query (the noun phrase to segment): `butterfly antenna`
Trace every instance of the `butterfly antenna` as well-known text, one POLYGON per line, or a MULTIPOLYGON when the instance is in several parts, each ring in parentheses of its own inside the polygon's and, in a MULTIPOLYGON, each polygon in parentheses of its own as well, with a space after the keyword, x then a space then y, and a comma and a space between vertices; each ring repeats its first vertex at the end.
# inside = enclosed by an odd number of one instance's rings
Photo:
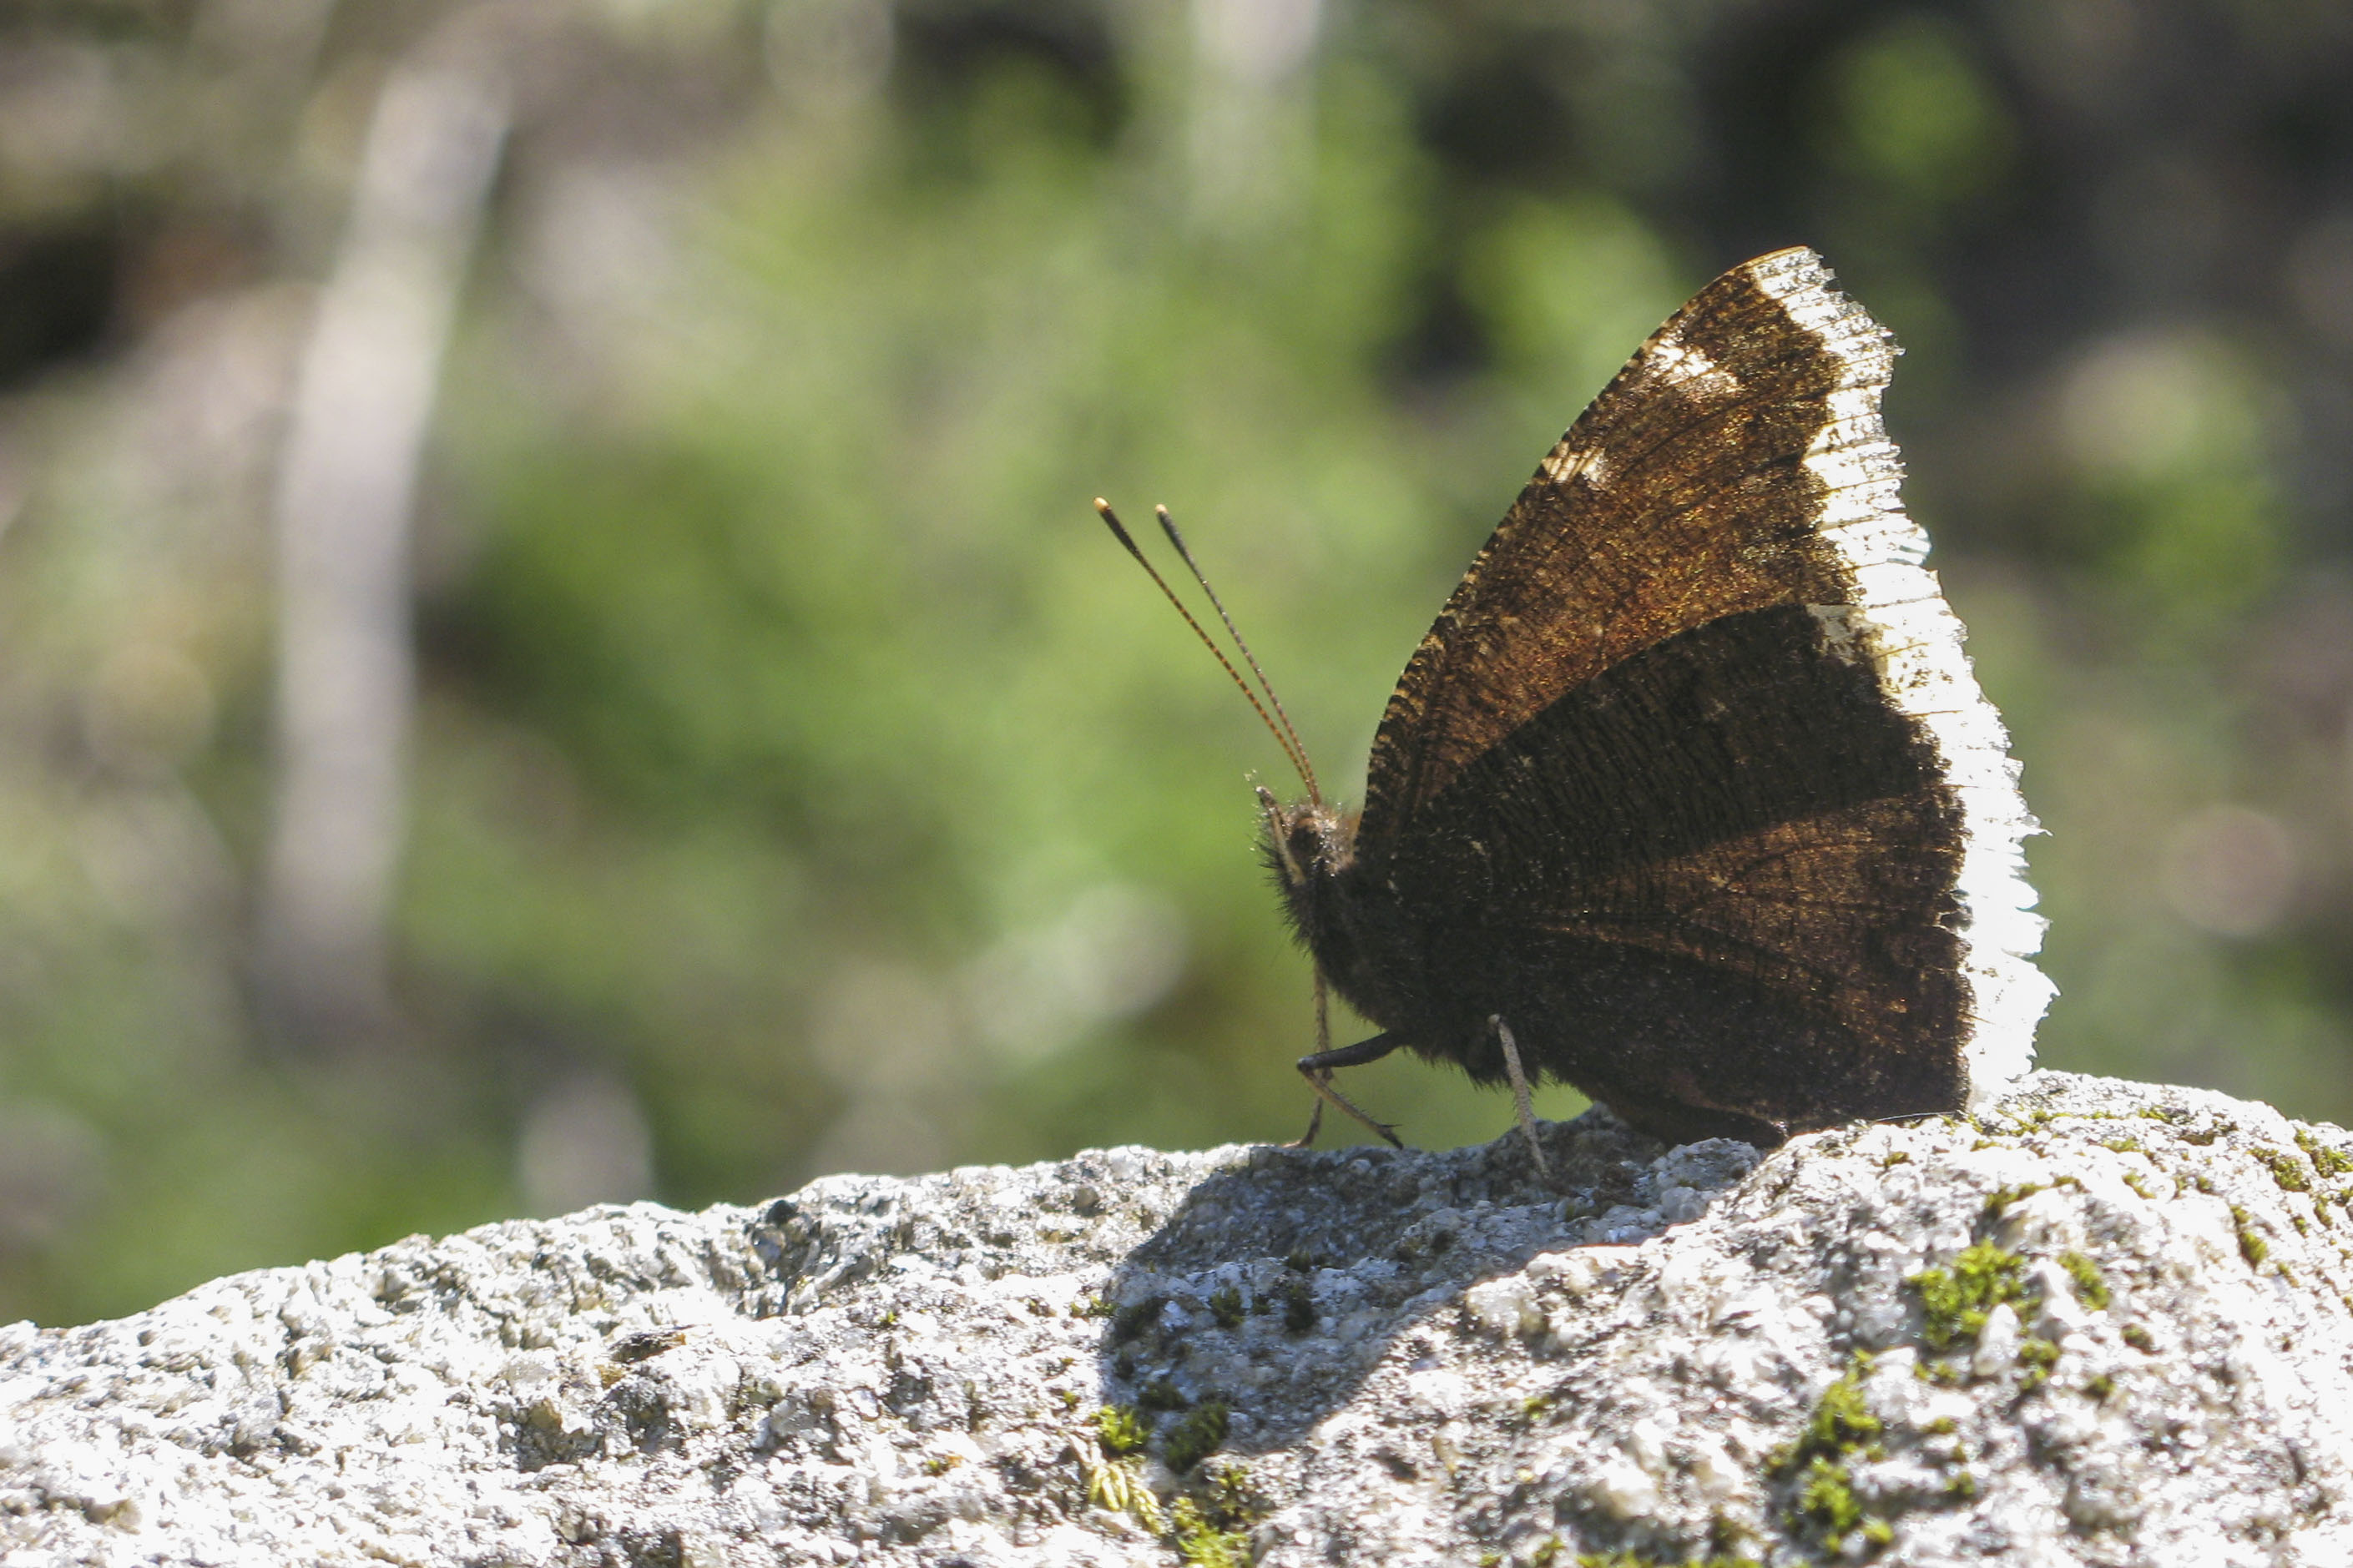
POLYGON ((1209 600, 1257 679, 1291 743, 1287 748, 1300 770, 1312 801, 1321 805, 1320 790, 1307 754, 1276 692, 1208 580, 1195 560, 1165 506, 1155 506, 1155 515, 1160 526, 1209 600))
POLYGON ((1244 695, 1307 785, 1312 798, 1320 804, 1314 776, 1294 740, 1278 727, 1260 698, 1146 557, 1104 499, 1097 498, 1093 504, 1113 534, 1148 575, 1244 695))

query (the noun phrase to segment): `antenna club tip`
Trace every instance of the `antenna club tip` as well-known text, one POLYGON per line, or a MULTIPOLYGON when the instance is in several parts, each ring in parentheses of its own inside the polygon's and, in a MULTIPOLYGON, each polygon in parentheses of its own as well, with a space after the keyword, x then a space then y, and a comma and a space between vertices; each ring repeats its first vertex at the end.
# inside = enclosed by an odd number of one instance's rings
POLYGON ((1100 513, 1108 513, 1112 510, 1107 499, 1097 497, 1092 500, 1092 507, 1100 513))

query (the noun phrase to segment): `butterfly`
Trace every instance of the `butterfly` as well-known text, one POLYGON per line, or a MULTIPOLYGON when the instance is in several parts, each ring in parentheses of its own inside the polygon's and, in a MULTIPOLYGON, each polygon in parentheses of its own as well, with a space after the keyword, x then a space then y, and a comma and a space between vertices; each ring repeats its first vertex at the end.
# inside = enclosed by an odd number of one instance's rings
POLYGON ((1896 348, 1810 249, 1788 248, 1733 268, 1656 331, 1546 457, 1411 656, 1377 731, 1360 813, 1326 804, 1298 752, 1310 797, 1286 805, 1261 789, 1268 859, 1290 921, 1325 984, 1381 1032, 1298 1063, 1317 1094, 1396 1140, 1332 1085, 1332 1072, 1403 1049, 1514 1089, 1537 1159, 1529 1088, 1565 1080, 1646 1133, 1675 1142, 1721 1135, 1771 1148, 1794 1134, 1854 1121, 1963 1110, 2025 1072, 2052 986, 2030 960, 2042 935, 2020 846, 2037 828, 2021 796, 2004 729, 1962 653, 1964 631, 1924 563, 1928 541, 1900 506, 1900 466, 1879 414, 1896 348))

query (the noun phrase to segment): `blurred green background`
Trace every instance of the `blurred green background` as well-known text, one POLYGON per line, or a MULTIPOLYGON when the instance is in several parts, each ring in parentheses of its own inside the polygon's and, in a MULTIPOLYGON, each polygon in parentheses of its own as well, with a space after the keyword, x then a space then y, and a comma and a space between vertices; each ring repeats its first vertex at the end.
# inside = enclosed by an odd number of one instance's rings
MULTIPOLYGON (((1462 566, 1547 445, 1655 322, 1718 269, 1782 244, 1811 243, 1908 347, 1889 405, 1921 517, 2050 834, 2031 849, 2061 994, 2041 1037, 2046 1065, 2211 1085, 2344 1121, 2353 1047, 2353 11, 2316 0, 1989 0, 1926 7, 1767 0, 622 0, 569 5, 437 0, 51 0, 0 15, 0 1309, 53 1323, 132 1310, 214 1274, 608 1198, 754 1201, 822 1173, 1047 1157, 1112 1140, 1181 1145, 1295 1134, 1310 992, 1254 858, 1250 773, 1289 789, 1272 743, 1089 514, 1089 498, 1172 505, 1276 678, 1334 792, 1352 796, 1388 688, 1462 566), (305 474, 375 508, 379 550, 301 554, 305 474), (387 790, 335 786, 337 749, 397 762, 387 790), (304 731, 299 691, 362 692, 304 731), (290 828, 304 767, 328 832, 290 828)), ((1409 1060, 1358 1076, 1362 1097, 1425 1144, 1492 1137, 1509 1105, 1409 1060)))

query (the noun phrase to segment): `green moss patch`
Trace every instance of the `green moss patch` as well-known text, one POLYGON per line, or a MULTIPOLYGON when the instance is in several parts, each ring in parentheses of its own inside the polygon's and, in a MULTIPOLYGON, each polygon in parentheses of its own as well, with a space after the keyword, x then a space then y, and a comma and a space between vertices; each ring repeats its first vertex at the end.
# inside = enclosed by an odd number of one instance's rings
POLYGON ((1140 1410, 1155 1412, 1180 1411, 1189 1407, 1190 1402, 1169 1378, 1162 1376, 1146 1383, 1138 1392, 1135 1404, 1140 1410))
POLYGON ((1909 1277, 1905 1282, 1918 1292, 1925 1310, 1924 1339, 1931 1349, 1941 1352, 1965 1340, 1974 1343, 1995 1306, 2022 1299, 2026 1293, 2021 1276, 2021 1258, 1990 1242, 1978 1241, 1963 1251, 1950 1268, 1932 1268, 1909 1277))
POLYGON ((1165 1296, 1154 1295, 1116 1309, 1108 1335, 1113 1345, 1124 1344, 1139 1337, 1157 1321, 1166 1304, 1165 1296))
MULTIPOLYGON (((1089 1502, 1131 1517, 1195 1568, 1250 1568, 1249 1530, 1270 1511, 1271 1503, 1253 1488, 1242 1465, 1229 1463, 1202 1468, 1188 1488, 1166 1508, 1145 1483, 1136 1460, 1127 1457, 1095 1465, 1081 1458, 1089 1502)), ((1218 1420, 1202 1423, 1205 1430, 1213 1425, 1222 1439, 1225 1406, 1217 1404, 1218 1420)), ((1205 1402, 1197 1411, 1208 1409, 1213 1402, 1205 1402)))
POLYGON ((1304 1333, 1314 1326, 1317 1320, 1317 1311, 1311 1285, 1303 1279, 1295 1279, 1288 1281, 1283 1293, 1283 1321, 1285 1331, 1294 1334, 1304 1333))
POLYGON ((1771 1478, 1794 1486, 1795 1495, 1790 1515, 1791 1527, 1834 1542, 1862 1527, 1868 1541, 1880 1545, 1892 1539, 1892 1529, 1884 1521, 1866 1512, 1853 1492, 1847 1461, 1850 1457, 1879 1458, 1883 1422, 1867 1408, 1862 1385, 1873 1362, 1871 1354, 1856 1351, 1846 1372, 1823 1393, 1796 1440, 1767 1462, 1771 1478))
POLYGON ((1865 1405, 1860 1382, 1871 1366, 1871 1357, 1858 1352, 1846 1373, 1830 1386, 1810 1415, 1799 1443, 1799 1457, 1812 1453, 1842 1454, 1876 1438, 1883 1429, 1881 1421, 1865 1405))
POLYGON ((1189 1496, 1178 1499, 1170 1511, 1172 1529, 1180 1560, 1195 1568, 1250 1568, 1250 1559, 1247 1531, 1226 1529, 1208 1517, 1198 1501, 1189 1496))
POLYGON ((1105 1406, 1097 1413, 1093 1425, 1098 1445, 1107 1457, 1114 1459, 1141 1452, 1146 1445, 1148 1431, 1134 1405, 1122 1404, 1105 1406))
POLYGON ((2104 1276, 2093 1259, 2079 1252, 2071 1251, 2062 1255, 2059 1261, 2073 1281, 2078 1300, 2091 1310, 2105 1310, 2112 1299, 2104 1276))
POLYGON ((2320 1176, 2327 1178, 2353 1173, 2353 1155, 2323 1143, 2307 1130, 2300 1129, 2295 1132, 2295 1141, 2320 1176))
POLYGON ((1205 1399, 1167 1429, 1163 1447, 1163 1456, 1171 1469, 1182 1475, 1223 1444, 1229 1426, 1229 1407, 1223 1400, 1205 1399))
POLYGON ((1845 1465, 1818 1455, 1810 1461, 1799 1489, 1797 1511, 1799 1522, 1816 1525, 1828 1542, 1840 1542, 1859 1530, 1866 1545, 1883 1548, 1894 1541, 1894 1528, 1888 1520, 1866 1511, 1853 1492, 1850 1472, 1845 1465))
MULTIPOLYGON (((1949 1267, 1927 1268, 1908 1278, 1906 1283, 1919 1293, 1924 1311, 1923 1340, 1931 1352, 1940 1352, 1978 1342, 1993 1310, 2006 1303, 2019 1303, 2023 1311, 2031 1311, 2037 1299, 2024 1279, 2024 1259, 1989 1241, 1978 1241, 1964 1250, 1949 1267)), ((2105 1310, 2112 1301, 2111 1291, 2098 1265, 2084 1253, 2069 1251, 2057 1259, 2072 1282, 2078 1300, 2090 1310, 2105 1310)), ((2061 1348, 2053 1342, 2029 1334, 2021 1342, 2017 1360, 2025 1372, 2025 1388, 2033 1389, 2047 1380, 2057 1363, 2061 1348)), ((1938 1367, 1924 1363, 1922 1375, 1933 1381, 1955 1381, 1954 1377, 1938 1378, 1938 1367)))
POLYGON ((2258 1146, 2250 1152, 2270 1170, 2277 1185, 2285 1191, 2300 1193, 2309 1191, 2311 1185, 2306 1163, 2295 1155, 2280 1150, 2258 1146))
POLYGON ((2018 1353, 2018 1363, 2026 1369, 2025 1387, 2037 1387, 2047 1379, 2061 1355, 2060 1347, 2052 1341, 2034 1336, 2027 1336, 2021 1340, 2018 1353))
POLYGON ((2049 1184, 2027 1183, 2000 1187, 1985 1200, 1982 1210, 1983 1219, 1989 1223, 1999 1220, 2010 1205, 2048 1188, 2049 1184))
POLYGON ((2260 1268, 2268 1257, 2268 1243, 2253 1227, 2253 1219, 2248 1211, 2240 1205, 2232 1205, 2230 1209, 2242 1255, 2251 1268, 2260 1268))

